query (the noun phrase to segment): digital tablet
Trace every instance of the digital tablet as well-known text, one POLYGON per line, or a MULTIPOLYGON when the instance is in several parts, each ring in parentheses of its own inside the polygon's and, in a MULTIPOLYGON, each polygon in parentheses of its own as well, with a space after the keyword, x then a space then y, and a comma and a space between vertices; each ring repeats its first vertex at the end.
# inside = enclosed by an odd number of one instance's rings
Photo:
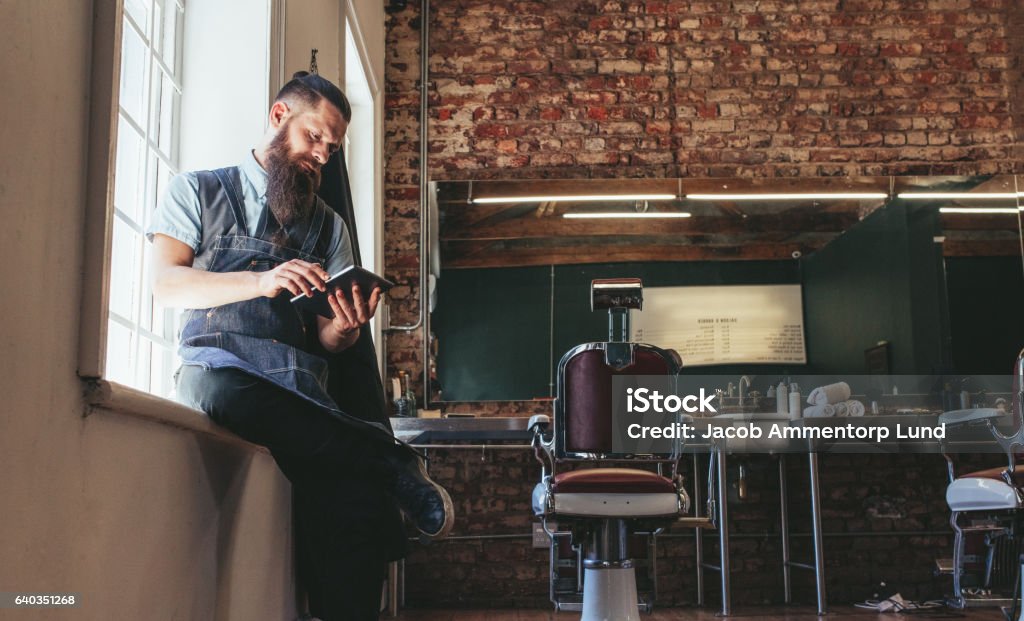
POLYGON ((351 289, 354 284, 358 284, 364 298, 368 302, 373 289, 378 286, 383 293, 393 287, 394 283, 361 267, 352 266, 332 276, 325 282, 326 292, 314 288, 312 297, 302 294, 292 297, 291 301, 297 308, 315 313, 328 318, 334 318, 334 313, 327 299, 327 294, 332 293, 341 287, 346 293, 346 297, 351 302, 351 289))

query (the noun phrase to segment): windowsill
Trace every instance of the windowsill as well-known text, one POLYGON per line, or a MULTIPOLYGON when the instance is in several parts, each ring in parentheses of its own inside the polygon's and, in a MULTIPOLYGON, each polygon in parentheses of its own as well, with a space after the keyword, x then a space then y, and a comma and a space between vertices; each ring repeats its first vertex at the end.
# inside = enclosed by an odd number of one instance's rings
POLYGON ((188 407, 179 403, 110 381, 101 379, 84 379, 83 384, 86 409, 85 415, 89 416, 95 412, 105 412, 123 414, 184 430, 202 433, 233 445, 245 447, 257 452, 269 452, 265 448, 242 439, 213 422, 205 413, 188 407))

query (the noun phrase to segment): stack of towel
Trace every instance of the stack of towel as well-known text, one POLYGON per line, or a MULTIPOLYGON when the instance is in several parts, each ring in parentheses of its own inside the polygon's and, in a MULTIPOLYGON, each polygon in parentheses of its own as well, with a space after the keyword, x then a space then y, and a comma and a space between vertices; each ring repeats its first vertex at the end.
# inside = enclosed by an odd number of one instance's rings
POLYGON ((804 409, 803 413, 804 417, 855 416, 864 416, 865 408, 862 402, 855 400, 850 400, 851 392, 849 385, 844 381, 816 388, 808 396, 807 401, 810 406, 804 409))

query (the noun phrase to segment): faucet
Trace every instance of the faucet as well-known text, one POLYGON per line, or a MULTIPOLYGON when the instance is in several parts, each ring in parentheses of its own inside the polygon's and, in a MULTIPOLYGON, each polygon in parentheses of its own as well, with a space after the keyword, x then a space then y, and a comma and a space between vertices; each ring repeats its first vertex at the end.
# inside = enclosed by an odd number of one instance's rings
POLYGON ((739 396, 738 404, 741 408, 744 404, 747 392, 750 386, 750 378, 744 374, 739 380, 738 386, 739 396))

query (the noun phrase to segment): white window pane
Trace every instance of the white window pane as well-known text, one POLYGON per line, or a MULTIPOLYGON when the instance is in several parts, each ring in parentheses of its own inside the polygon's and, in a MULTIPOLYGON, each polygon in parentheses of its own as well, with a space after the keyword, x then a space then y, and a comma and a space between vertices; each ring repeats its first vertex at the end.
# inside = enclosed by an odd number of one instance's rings
POLYGON ((134 359, 133 332, 111 319, 108 323, 108 335, 105 377, 110 380, 128 385, 134 385, 134 359))
POLYGON ((158 157, 155 164, 156 174, 155 200, 148 210, 145 218, 146 226, 148 227, 154 213, 156 204, 166 193, 168 183, 174 175, 174 171, 161 161, 158 157))
POLYGON ((180 96, 172 81, 163 72, 154 60, 153 68, 154 84, 153 96, 155 108, 153 112, 150 131, 152 141, 156 143, 162 153, 169 158, 173 156, 172 150, 174 133, 173 129, 175 113, 179 105, 180 96))
POLYGON ((178 29, 182 21, 182 16, 176 4, 173 0, 165 0, 165 6, 162 17, 162 30, 161 41, 157 49, 164 62, 172 72, 177 73, 177 39, 178 29))
POLYGON ((136 310, 137 288, 141 284, 139 276, 139 251, 141 243, 140 235, 130 227, 118 216, 114 220, 110 286, 110 311, 130 321, 136 321, 136 310))
POLYGON ((131 385, 137 389, 152 393, 153 392, 149 374, 151 370, 151 366, 149 363, 152 353, 152 343, 142 334, 138 334, 138 361, 134 370, 134 377, 131 385))
POLYGON ((153 19, 153 26, 149 42, 154 51, 158 52, 161 48, 161 44, 163 33, 163 17, 162 0, 156 0, 152 3, 153 19))
POLYGON ((148 164, 146 171, 145 202, 144 201, 145 210, 136 221, 141 229, 143 222, 148 219, 149 213, 154 210, 157 201, 158 171, 158 166, 159 158, 154 150, 147 149, 148 159, 148 164))
POLYGON ((148 242, 143 245, 142 256, 143 263, 142 268, 142 276, 138 285, 142 293, 139 297, 140 303, 139 324, 142 329, 158 334, 162 332, 163 326, 158 322, 154 322, 154 309, 156 305, 153 299, 150 278, 152 267, 152 251, 151 246, 148 242))
POLYGON ((123 29, 120 86, 120 105, 140 127, 145 127, 146 123, 145 115, 147 102, 148 68, 148 52, 145 44, 132 27, 126 22, 123 29))
POLYGON ((173 352, 169 349, 153 342, 151 349, 150 384, 149 388, 151 392, 160 396, 171 397, 172 378, 175 362, 173 352))
POLYGON ((144 140, 129 123, 120 118, 119 122, 116 161, 114 206, 134 221, 140 222, 144 213, 143 208, 145 204, 145 189, 144 178, 146 155, 144 140))
MULTIPOLYGON (((150 0, 125 0, 124 5, 124 10, 144 32, 148 30, 149 16, 150 0)), ((125 28, 129 27, 126 23, 125 28)))

